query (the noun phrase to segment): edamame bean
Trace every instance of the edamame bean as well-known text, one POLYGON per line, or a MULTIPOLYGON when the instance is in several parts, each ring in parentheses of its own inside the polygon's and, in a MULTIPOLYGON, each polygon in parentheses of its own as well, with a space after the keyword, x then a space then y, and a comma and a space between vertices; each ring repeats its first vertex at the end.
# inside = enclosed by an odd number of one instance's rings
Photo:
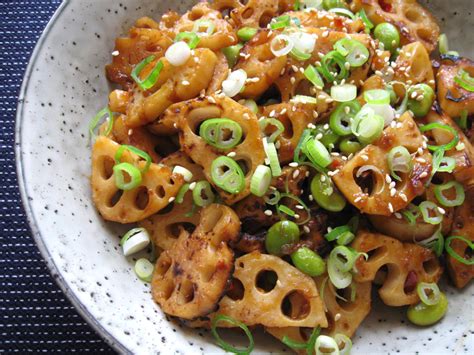
POLYGON ((429 85, 425 84, 418 84, 411 87, 408 91, 408 109, 412 111, 416 118, 420 118, 426 116, 431 108, 433 104, 435 98, 435 94, 433 89, 429 85))
POLYGON ((325 272, 325 263, 323 259, 316 253, 310 249, 306 247, 301 247, 291 255, 292 262, 298 269, 308 275, 313 277, 321 275, 325 272))
POLYGON ((421 326, 426 326, 434 324, 438 322, 446 314, 448 307, 448 301, 446 295, 441 291, 439 302, 436 304, 431 306, 427 305, 422 302, 415 305, 410 306, 407 311, 407 317, 413 324, 421 326))
POLYGON ((317 174, 312 180, 310 186, 312 195, 315 200, 319 206, 329 211, 338 212, 342 210, 346 206, 346 201, 342 195, 336 190, 330 178, 327 176, 321 174, 317 174))
POLYGON ((300 232, 299 228, 297 224, 291 221, 284 220, 276 223, 268 230, 265 241, 265 246, 267 251, 271 254, 279 256, 283 255, 282 248, 284 245, 293 244, 299 241, 300 232))
POLYGON ((400 36, 397 28, 393 25, 389 23, 381 23, 375 27, 374 34, 375 38, 379 40, 384 45, 384 49, 392 52, 398 48, 400 44, 400 36))

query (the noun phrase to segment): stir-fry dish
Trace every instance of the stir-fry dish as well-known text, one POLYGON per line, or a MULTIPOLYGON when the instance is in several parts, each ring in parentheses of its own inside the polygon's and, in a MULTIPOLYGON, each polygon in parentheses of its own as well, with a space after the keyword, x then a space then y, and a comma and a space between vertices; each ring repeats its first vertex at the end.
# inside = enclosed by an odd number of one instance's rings
POLYGON ((107 78, 121 88, 110 92, 108 104, 92 121, 92 199, 104 220, 137 225, 120 239, 125 257, 136 253, 134 270, 139 278, 150 283, 153 299, 167 315, 189 326, 210 329, 222 349, 238 354, 248 354, 254 349, 253 330, 260 328, 300 354, 350 354, 353 335, 370 311, 373 293, 388 307, 405 307, 408 320, 421 327, 439 322, 447 312, 449 300, 437 284, 445 270, 456 288, 464 288, 474 276, 474 160, 472 116, 474 112, 474 63, 448 47, 448 42, 432 15, 414 0, 247 0, 220 0, 198 3, 182 16, 170 10, 157 22, 147 17, 139 19, 125 37, 117 38, 111 64, 106 67, 107 78), (224 340, 220 328, 234 328, 248 336, 248 347, 239 347, 224 340))

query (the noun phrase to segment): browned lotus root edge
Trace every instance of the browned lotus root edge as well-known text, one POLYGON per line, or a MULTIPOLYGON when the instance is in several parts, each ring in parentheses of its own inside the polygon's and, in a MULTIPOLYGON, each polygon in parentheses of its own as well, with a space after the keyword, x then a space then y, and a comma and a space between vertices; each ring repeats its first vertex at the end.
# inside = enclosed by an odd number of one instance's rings
MULTIPOLYGON (((142 182, 139 187, 128 191, 119 190, 116 185, 113 170, 115 154, 120 145, 103 136, 99 136, 94 144, 92 154, 92 175, 91 179, 92 197, 95 205, 104 219, 121 223, 132 223, 143 219, 159 211, 168 205, 170 199, 175 197, 183 182, 182 175, 175 174, 168 168, 152 163, 148 171, 142 175, 142 182)), ((131 163, 142 169, 145 164, 134 154, 125 150, 121 161, 131 163)))
POLYGON ((237 239, 239 235, 240 223, 232 209, 223 205, 213 204, 201 210, 201 218, 197 227, 192 234, 182 233, 171 249, 164 251, 158 258, 152 280, 152 296, 166 314, 190 320, 204 316, 214 311, 226 289, 234 267, 234 254, 228 243, 237 239))

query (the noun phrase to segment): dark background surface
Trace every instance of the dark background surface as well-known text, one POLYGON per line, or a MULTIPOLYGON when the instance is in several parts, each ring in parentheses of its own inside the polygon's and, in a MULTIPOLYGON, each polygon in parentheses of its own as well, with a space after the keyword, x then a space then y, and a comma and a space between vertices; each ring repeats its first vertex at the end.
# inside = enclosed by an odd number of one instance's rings
POLYGON ((80 316, 65 297, 50 275, 30 233, 22 205, 17 183, 14 148, 14 132, 15 118, 18 95, 25 70, 32 51, 45 26, 62 0, 0 0, 0 352, 11 353, 41 352, 52 353, 61 353, 70 352, 81 353, 90 352, 113 353, 111 349, 80 316))

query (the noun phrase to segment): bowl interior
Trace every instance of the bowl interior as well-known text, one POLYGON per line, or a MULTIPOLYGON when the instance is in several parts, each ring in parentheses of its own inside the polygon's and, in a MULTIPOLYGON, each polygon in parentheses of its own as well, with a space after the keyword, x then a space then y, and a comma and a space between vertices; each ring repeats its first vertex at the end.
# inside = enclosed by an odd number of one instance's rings
MULTIPOLYGON (((103 221, 92 204, 89 182, 90 170, 90 142, 88 132, 88 120, 106 104, 109 87, 104 74, 104 66, 110 59, 116 37, 126 32, 135 19, 145 15, 158 19, 161 13, 171 8, 183 13, 194 1, 161 2, 154 0, 83 0, 79 1, 65 1, 42 38, 35 52, 21 93, 16 132, 19 180, 28 216, 36 239, 55 277, 83 315, 118 349, 141 353, 149 353, 164 349, 169 353, 176 351, 184 353, 219 352, 208 333, 185 328, 174 322, 169 322, 151 299, 149 286, 138 280, 132 270, 133 260, 124 258, 118 244, 123 228, 103 221)), ((470 297, 474 290, 472 286, 461 293, 447 287, 451 310, 443 321, 431 328, 419 329, 405 323, 403 309, 390 309, 374 301, 374 310, 355 336, 355 353, 416 352, 424 352, 428 348, 442 352, 472 349, 472 345, 463 335, 468 333, 474 322, 470 297)), ((448 33, 452 48, 472 57, 474 47, 473 36, 467 35, 473 26, 471 0, 432 1, 428 3, 440 20, 444 31, 448 33)), ((257 352, 282 351, 282 346, 268 337, 259 334, 257 341, 257 352)))

